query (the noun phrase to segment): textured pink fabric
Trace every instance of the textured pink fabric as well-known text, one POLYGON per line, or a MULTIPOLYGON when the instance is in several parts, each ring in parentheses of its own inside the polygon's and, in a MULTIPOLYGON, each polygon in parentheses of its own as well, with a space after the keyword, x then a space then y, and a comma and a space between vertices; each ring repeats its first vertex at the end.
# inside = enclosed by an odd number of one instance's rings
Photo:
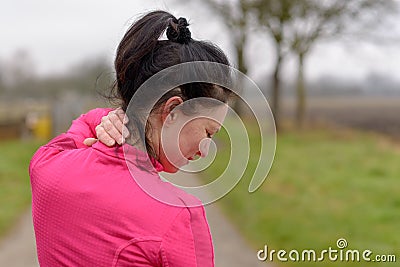
MULTIPOLYGON (((40 148, 33 157, 29 168, 32 188, 32 210, 39 262, 41 266, 168 266, 173 267, 214 266, 214 258, 211 238, 203 207, 176 207, 159 202, 145 193, 131 176, 124 159, 123 148, 119 146, 110 148, 98 142, 90 148, 82 144, 85 137, 94 137, 95 133, 94 129, 100 122, 102 116, 107 115, 110 109, 95 109, 75 120, 68 132, 55 138, 40 148)), ((156 171, 144 171, 138 168, 134 170, 136 176, 151 182, 154 187, 182 203, 189 203, 198 200, 166 182, 161 181, 156 171)), ((162 169, 158 162, 154 162, 158 170, 162 169)), ((131 167, 138 162, 132 161, 131 167)), ((145 154, 137 150, 138 155, 145 154)))

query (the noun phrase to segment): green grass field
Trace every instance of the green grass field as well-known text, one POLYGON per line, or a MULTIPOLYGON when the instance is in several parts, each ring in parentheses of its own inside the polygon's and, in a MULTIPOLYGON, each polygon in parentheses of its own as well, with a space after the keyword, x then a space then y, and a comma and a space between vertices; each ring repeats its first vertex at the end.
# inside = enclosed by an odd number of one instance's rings
MULTIPOLYGON (((269 250, 296 250, 314 249, 318 253, 330 247, 337 250, 336 241, 340 238, 345 238, 348 243, 347 249, 369 250, 373 251, 371 258, 378 254, 394 254, 400 262, 400 151, 386 144, 379 137, 355 132, 332 132, 321 129, 298 132, 292 130, 285 131, 278 136, 276 157, 266 182, 253 194, 247 192, 251 174, 254 169, 257 158, 252 155, 249 166, 242 180, 228 195, 217 202, 236 225, 238 229, 254 248, 255 258, 257 251, 267 245, 269 250)), ((332 262, 325 256, 325 261, 315 263, 290 261, 282 263, 274 259, 274 266, 368 266, 397 266, 396 263, 332 262)), ((220 149, 216 160, 206 172, 207 176, 217 177, 225 167, 230 153, 229 149, 220 149)), ((250 138, 255 140, 250 148, 256 152, 260 142, 254 130, 250 130, 250 138)), ((228 148, 226 134, 222 133, 217 137, 217 143, 224 148, 228 148)))
POLYGON ((0 160, 0 236, 2 236, 15 222, 21 214, 26 210, 30 203, 31 199, 30 181, 29 179, 28 168, 30 160, 35 151, 43 142, 36 141, 28 142, 17 141, 4 141, 0 142, 0 151, 1 155, 0 160))

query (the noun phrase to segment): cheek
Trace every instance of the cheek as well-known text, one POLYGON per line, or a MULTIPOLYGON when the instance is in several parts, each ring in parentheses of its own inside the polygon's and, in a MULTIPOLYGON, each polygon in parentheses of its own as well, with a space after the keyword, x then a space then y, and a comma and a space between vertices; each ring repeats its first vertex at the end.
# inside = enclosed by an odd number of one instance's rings
POLYGON ((174 127, 170 127, 163 130, 162 136, 162 147, 160 155, 160 161, 164 168, 166 172, 176 172, 177 168, 185 164, 186 164, 186 159, 184 156, 183 152, 180 147, 180 140, 178 132, 174 127))
POLYGON ((178 136, 179 130, 174 127, 167 127, 163 129, 161 136, 161 142, 162 154, 160 158, 163 164, 168 161, 175 162, 177 162, 180 157, 180 151, 179 153, 180 144, 178 136))
POLYGON ((192 154, 196 153, 198 150, 200 141, 201 141, 203 137, 199 131, 189 125, 185 126, 180 133, 179 144, 180 149, 185 156, 193 156, 192 154))

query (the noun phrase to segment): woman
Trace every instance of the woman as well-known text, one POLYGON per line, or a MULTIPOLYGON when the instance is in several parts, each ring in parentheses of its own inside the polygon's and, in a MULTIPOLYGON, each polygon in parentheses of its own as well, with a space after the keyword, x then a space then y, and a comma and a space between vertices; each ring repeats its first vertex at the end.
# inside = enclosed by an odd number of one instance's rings
MULTIPOLYGON (((174 88, 163 95, 152 108, 148 118, 143 120, 138 106, 135 112, 127 112, 129 103, 137 90, 148 79, 162 70, 184 62, 203 61, 214 62, 228 66, 229 62, 223 52, 213 44, 192 39, 185 18, 177 19, 167 12, 156 11, 147 14, 131 26, 119 44, 115 61, 116 78, 115 91, 123 112, 113 112, 102 124, 110 133, 123 127, 114 116, 126 112, 129 120, 128 127, 131 136, 126 140, 126 144, 109 147, 98 141, 90 147, 86 146, 96 135, 96 127, 101 136, 101 128, 97 127, 111 109, 95 109, 75 120, 68 132, 57 137, 39 149, 33 157, 29 168, 32 188, 32 209, 39 262, 42 266, 213 266, 213 250, 211 238, 203 206, 184 205, 198 200, 167 183, 160 181, 157 171, 176 172, 178 168, 197 155, 205 156, 208 148, 202 144, 218 130, 226 112, 226 106, 221 104, 206 107, 201 105, 184 105, 194 99, 205 97, 214 99, 221 103, 227 103, 231 93, 228 89, 208 83, 190 83, 174 88), (158 200, 144 192, 132 175, 145 181, 170 198, 183 204, 175 206, 158 200), (162 142, 161 131, 167 136, 179 135, 177 149, 186 161, 176 161, 167 156, 166 147, 171 146, 162 142), (202 108, 210 111, 216 119, 201 118, 188 120, 193 114, 198 114, 202 108), (135 160, 127 159, 123 152, 127 149, 134 152, 135 160), (158 40, 165 30, 168 40, 158 40), (116 125, 115 129, 106 126, 112 120, 116 125), (145 164, 147 158, 151 159, 151 166, 145 164)), ((142 105, 148 105, 145 98, 142 105)))

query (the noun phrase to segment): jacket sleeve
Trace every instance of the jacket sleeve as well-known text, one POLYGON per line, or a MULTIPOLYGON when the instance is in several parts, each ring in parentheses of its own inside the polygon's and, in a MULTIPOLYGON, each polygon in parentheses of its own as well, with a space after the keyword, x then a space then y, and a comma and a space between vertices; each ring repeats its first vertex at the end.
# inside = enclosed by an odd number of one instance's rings
POLYGON ((96 126, 100 124, 102 117, 107 115, 113 109, 107 108, 98 108, 91 110, 87 113, 82 115, 73 121, 71 126, 66 134, 72 138, 75 142, 77 148, 83 148, 87 146, 83 144, 84 140, 89 137, 96 138, 96 132, 95 130, 96 126))
POLYGON ((185 208, 177 217, 169 230, 163 238, 160 249, 162 266, 177 267, 214 267, 214 254, 211 236, 205 214, 204 208, 201 205, 200 207, 190 208, 185 208))

